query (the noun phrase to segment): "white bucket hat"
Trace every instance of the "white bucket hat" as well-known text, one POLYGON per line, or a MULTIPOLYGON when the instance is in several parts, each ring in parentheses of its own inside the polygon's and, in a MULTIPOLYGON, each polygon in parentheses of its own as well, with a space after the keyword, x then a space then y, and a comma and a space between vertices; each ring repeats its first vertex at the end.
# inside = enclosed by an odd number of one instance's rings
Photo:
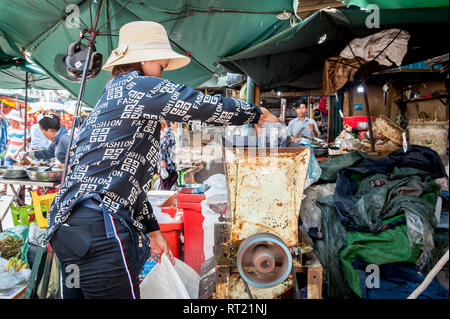
POLYGON ((24 120, 21 116, 20 112, 16 110, 12 110, 6 115, 6 119, 13 120, 19 122, 24 122, 24 120))
POLYGON ((112 51, 111 55, 101 69, 112 71, 114 66, 132 63, 164 59, 171 59, 165 71, 174 70, 185 66, 190 62, 190 58, 179 54, 172 50, 165 28, 159 23, 148 21, 136 21, 124 25, 120 28, 119 35, 119 40, 118 47, 112 51))

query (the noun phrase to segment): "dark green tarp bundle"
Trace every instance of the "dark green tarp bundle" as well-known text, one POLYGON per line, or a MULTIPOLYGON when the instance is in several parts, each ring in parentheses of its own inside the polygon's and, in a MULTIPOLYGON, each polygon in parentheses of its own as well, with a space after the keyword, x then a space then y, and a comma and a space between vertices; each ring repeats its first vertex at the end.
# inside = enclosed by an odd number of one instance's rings
POLYGON ((366 152, 351 152, 346 154, 345 154, 332 158, 328 159, 327 161, 319 162, 319 165, 322 171, 320 178, 323 181, 332 183, 336 181, 338 171, 342 168, 351 166, 361 160, 365 158, 369 158, 366 152))
POLYGON ((353 162, 353 172, 346 177, 353 182, 353 192, 345 202, 352 203, 349 210, 348 223, 344 225, 343 221, 336 208, 336 194, 321 199, 316 203, 322 212, 322 227, 323 239, 314 241, 314 251, 324 267, 327 298, 350 298, 355 295, 362 298, 361 279, 354 262, 360 261, 366 264, 382 265, 401 262, 415 264, 428 271, 435 255, 434 234, 437 223, 434 212, 440 186, 435 183, 430 175, 440 176, 442 162, 426 167, 428 172, 412 167, 397 167, 392 165, 402 163, 417 167, 426 162, 441 161, 435 152, 417 147, 412 147, 407 154, 395 152, 391 154, 392 163, 388 159, 381 161, 360 161, 360 155, 356 153, 352 155, 348 154, 341 160, 337 158, 333 159, 337 164, 347 161, 353 162))
POLYGON ((383 174, 375 174, 362 180, 354 199, 355 204, 351 213, 353 220, 359 220, 361 227, 365 227, 370 232, 375 233, 382 230, 383 222, 385 220, 405 212, 411 212, 422 216, 427 220, 432 220, 434 227, 438 224, 433 215, 436 202, 437 194, 438 190, 432 189, 431 193, 430 203, 419 197, 402 193, 407 191, 408 187, 414 189, 418 189, 419 195, 422 195, 422 188, 421 184, 422 180, 418 175, 427 173, 416 169, 403 168, 399 169, 395 168, 392 174, 387 175, 383 174), (373 186, 373 183, 380 181, 388 181, 392 180, 381 186, 373 186), (401 177, 410 175, 408 177, 401 177))
POLYGON ((375 234, 353 231, 346 232, 346 243, 345 247, 340 254, 340 259, 342 266, 342 270, 349 285, 356 294, 361 298, 361 284, 358 272, 353 266, 353 262, 358 258, 368 264, 379 265, 401 262, 415 263, 419 257, 421 249, 417 246, 411 244, 407 235, 407 224, 402 224, 391 229, 375 234))
POLYGON ((347 282, 342 271, 341 261, 339 257, 340 251, 345 248, 346 242, 346 228, 341 224, 334 206, 334 200, 333 195, 330 195, 316 202, 322 213, 322 228, 323 238, 319 240, 314 240, 313 248, 316 256, 322 264, 324 277, 325 289, 325 294, 327 299, 347 299, 352 297, 353 293, 347 282))

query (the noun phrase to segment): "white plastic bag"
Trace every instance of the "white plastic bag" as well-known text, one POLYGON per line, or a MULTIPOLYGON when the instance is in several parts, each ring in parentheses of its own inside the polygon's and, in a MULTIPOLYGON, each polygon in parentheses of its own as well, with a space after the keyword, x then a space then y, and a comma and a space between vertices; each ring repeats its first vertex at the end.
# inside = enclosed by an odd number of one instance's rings
POLYGON ((227 203, 228 195, 227 181, 224 174, 216 174, 211 176, 206 180, 202 183, 209 186, 208 190, 205 191, 205 197, 208 204, 212 204, 227 203))
POLYGON ((321 175, 322 171, 320 167, 318 162, 315 157, 311 152, 310 160, 308 166, 308 170, 307 177, 305 183, 304 190, 305 190, 311 185, 318 181, 321 175))
MULTIPOLYGON (((310 228, 317 228, 318 231, 317 234, 320 239, 322 236, 322 212, 316 203, 321 199, 334 193, 335 189, 336 183, 330 183, 328 184, 313 185, 306 190, 305 189, 304 195, 307 198, 303 198, 301 205, 300 213, 300 217, 302 221, 300 228, 306 236, 310 228)), ((309 236, 306 238, 309 239, 309 236)))
POLYGON ((179 259, 175 258, 175 265, 173 265, 167 255, 163 254, 161 258, 161 262, 156 265, 144 279, 140 285, 141 299, 197 299, 198 297, 199 281, 200 279, 198 274, 190 267, 179 259))
POLYGON ((0 274, 0 297, 5 297, 13 295, 21 289, 26 286, 30 277, 31 273, 31 269, 24 269, 18 272, 14 271, 11 267, 8 272, 5 271, 0 274))
POLYGON ((169 176, 169 174, 166 168, 161 168, 160 173, 161 178, 163 179, 167 179, 169 176))

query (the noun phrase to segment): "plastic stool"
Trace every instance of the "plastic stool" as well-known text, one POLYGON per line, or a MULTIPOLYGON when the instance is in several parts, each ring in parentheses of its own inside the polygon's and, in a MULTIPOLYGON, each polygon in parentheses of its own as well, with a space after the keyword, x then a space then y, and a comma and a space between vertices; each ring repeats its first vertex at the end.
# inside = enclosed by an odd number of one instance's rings
POLYGON ((33 222, 35 222, 35 218, 34 207, 33 205, 28 205, 17 207, 13 205, 15 204, 10 204, 10 208, 12 216, 14 226, 20 225, 29 225, 33 222))
POLYGON ((46 228, 47 226, 47 218, 48 218, 47 214, 44 217, 43 213, 44 213, 40 206, 44 205, 46 209, 45 213, 49 213, 48 212, 51 204, 54 198, 56 197, 57 193, 53 193, 39 196, 36 191, 30 191, 32 198, 35 213, 36 221, 39 227, 42 228, 46 228))

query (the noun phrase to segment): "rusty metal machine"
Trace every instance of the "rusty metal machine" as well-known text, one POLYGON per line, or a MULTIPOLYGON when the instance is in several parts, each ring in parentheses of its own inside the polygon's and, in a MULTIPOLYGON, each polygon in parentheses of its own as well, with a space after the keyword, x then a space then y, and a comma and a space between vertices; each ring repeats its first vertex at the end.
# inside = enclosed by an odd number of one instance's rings
POLYGON ((228 147, 224 146, 223 153, 225 172, 228 182, 228 204, 225 217, 219 218, 220 222, 215 224, 214 245, 214 256, 203 263, 200 284, 200 298, 232 299, 253 298, 321 298, 322 280, 322 267, 314 255, 311 247, 299 239, 298 221, 311 152, 311 148, 270 148, 228 147))

